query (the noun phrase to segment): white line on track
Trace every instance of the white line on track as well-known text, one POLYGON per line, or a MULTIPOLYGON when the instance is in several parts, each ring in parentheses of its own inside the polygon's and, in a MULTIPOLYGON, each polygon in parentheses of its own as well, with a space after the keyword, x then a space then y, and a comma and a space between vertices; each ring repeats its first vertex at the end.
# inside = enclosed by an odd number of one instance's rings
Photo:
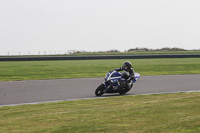
MULTIPOLYGON (((101 97, 96 97, 84 98, 70 99, 59 100, 51 101, 36 102, 29 103, 25 103, 15 104, 4 105, 0 105, 0 107, 11 106, 26 105, 36 104, 47 103, 52 103, 57 102, 68 101, 83 100, 90 99, 105 98, 110 97, 108 96, 103 96, 101 97)), ((139 94, 136 95, 146 95, 161 94, 176 93, 185 93, 196 92, 200 92, 200 90, 194 90, 190 91, 177 91, 167 92, 153 93, 139 94)), ((128 96, 130 96, 129 94, 128 96)), ((133 94, 132 96, 134 96, 133 94)))

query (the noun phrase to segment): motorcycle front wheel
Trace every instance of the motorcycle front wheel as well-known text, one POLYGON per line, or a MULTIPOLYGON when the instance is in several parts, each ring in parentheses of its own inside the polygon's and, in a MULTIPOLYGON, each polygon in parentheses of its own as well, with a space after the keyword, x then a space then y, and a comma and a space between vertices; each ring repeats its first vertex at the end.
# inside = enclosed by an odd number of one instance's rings
POLYGON ((105 86, 103 83, 100 85, 99 85, 95 92, 96 97, 97 96, 100 96, 104 94, 105 86))

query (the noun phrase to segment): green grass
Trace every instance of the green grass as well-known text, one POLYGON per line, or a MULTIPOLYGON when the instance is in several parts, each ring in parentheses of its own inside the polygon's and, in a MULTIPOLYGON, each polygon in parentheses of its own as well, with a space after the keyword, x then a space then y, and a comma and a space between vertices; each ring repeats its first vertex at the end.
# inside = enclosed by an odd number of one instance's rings
MULTIPOLYGON (((177 94, 151 95, 113 97, 109 98, 85 100, 71 101, 54 103, 18 106, 6 107, 0 107, 0 133, 9 132, 80 132, 157 132, 185 132, 200 132, 200 103, 200 93, 181 93, 177 94)), ((125 60, 86 60, 82 61, 41 61, 7 62, 0 62, 0 81, 27 80, 46 79, 69 78, 103 77, 107 71, 120 67, 125 60)), ((142 75, 153 75, 196 74, 200 74, 200 58, 181 58, 179 59, 134 59, 130 60, 133 64, 135 71, 140 73, 142 75)))
POLYGON ((69 101, 54 103, 30 105, 15 106, 9 107, 0 107, 0 133, 9 132, 54 132, 58 133, 71 132, 117 132, 150 132, 154 133, 167 132, 167 133, 172 132, 182 133, 189 132, 200 132, 200 103, 200 93, 180 93, 176 94, 149 95, 127 96, 105 98, 85 100, 69 101))
MULTIPOLYGON (((30 61, 4 62, 0 62, 0 81, 28 80, 49 79, 72 78, 80 78, 99 77, 103 77, 109 71, 121 66, 125 60, 78 60, 74 61, 30 61)), ((186 74, 200 74, 200 58, 181 58, 177 59, 132 59, 130 60, 133 64, 135 71, 140 73, 142 76, 147 75, 163 75, 186 74)))

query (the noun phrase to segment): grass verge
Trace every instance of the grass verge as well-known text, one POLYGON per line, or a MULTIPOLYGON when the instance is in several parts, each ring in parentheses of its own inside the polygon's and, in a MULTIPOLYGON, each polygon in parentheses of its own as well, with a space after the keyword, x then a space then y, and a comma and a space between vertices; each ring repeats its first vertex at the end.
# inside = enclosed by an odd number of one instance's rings
POLYGON ((70 101, 54 103, 43 104, 29 105, 6 107, 0 107, 0 132, 70 132, 155 132, 200 132, 200 103, 200 93, 178 93, 176 94, 163 94, 130 96, 112 97, 108 98, 84 100, 70 101))
MULTIPOLYGON (((4 62, 0 62, 0 81, 4 81, 25 80, 34 80, 47 79, 70 78, 82 78, 99 77, 103 77, 108 71, 112 70, 121 66, 125 60, 75 60, 73 61, 30 61, 4 62)), ((164 75, 187 74, 200 74, 200 58, 179 58, 177 59, 130 59, 136 72, 138 72, 142 75, 164 75)))

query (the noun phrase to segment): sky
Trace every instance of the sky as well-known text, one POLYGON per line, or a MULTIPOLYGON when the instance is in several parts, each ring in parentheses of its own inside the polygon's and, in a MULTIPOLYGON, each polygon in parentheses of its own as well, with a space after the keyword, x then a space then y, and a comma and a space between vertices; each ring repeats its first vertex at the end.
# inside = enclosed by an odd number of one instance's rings
POLYGON ((53 54, 64 53, 70 50, 100 51, 104 51, 116 49, 122 51, 137 47, 142 48, 142 47, 154 49, 166 47, 175 47, 187 49, 200 49, 200 0, 0 0, 0 55, 12 55, 35 54, 53 54))

